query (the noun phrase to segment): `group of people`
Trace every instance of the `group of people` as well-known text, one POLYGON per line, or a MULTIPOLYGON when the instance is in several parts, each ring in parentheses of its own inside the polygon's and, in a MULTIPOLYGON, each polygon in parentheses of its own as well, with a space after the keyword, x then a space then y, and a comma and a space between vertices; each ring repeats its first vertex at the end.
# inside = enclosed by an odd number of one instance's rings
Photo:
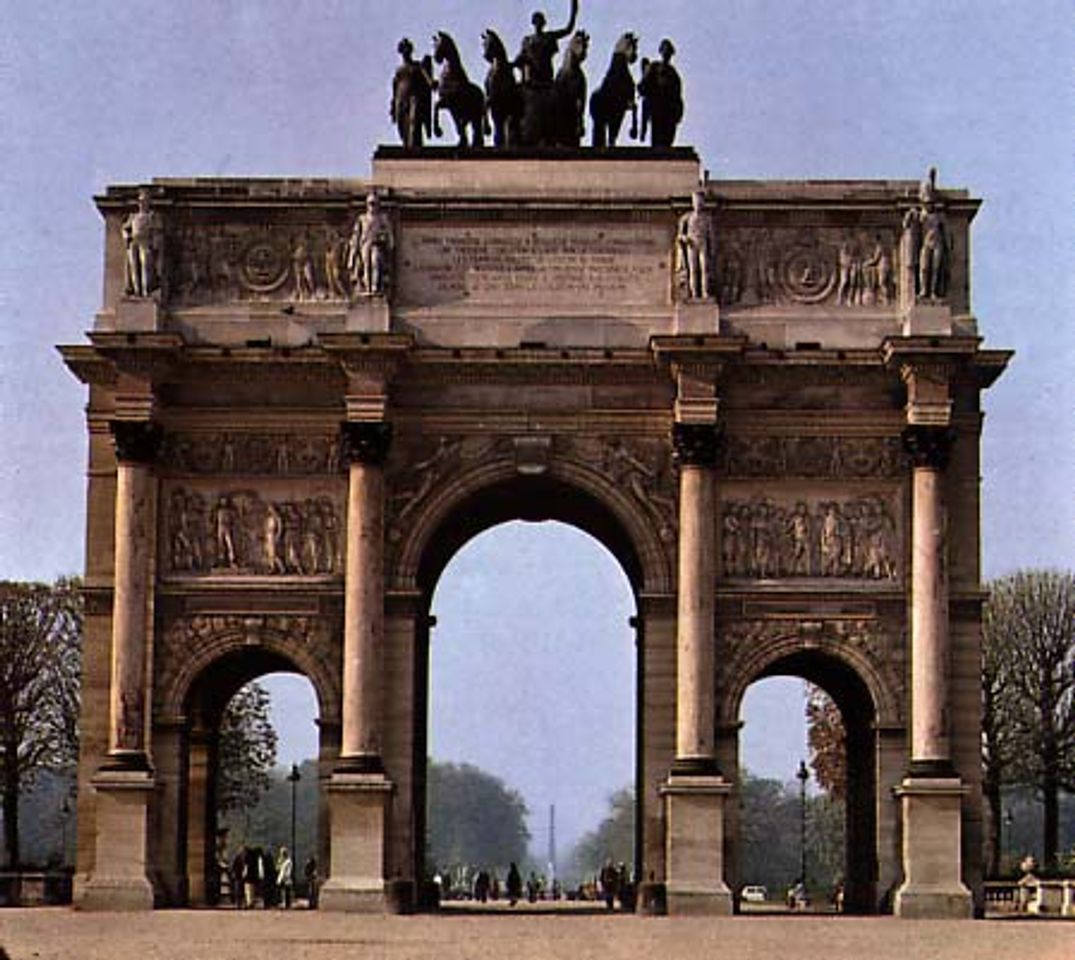
MULTIPOLYGON (((280 846, 274 856, 271 849, 243 844, 229 863, 223 856, 219 863, 221 901, 226 902, 228 893, 236 909, 252 909, 260 904, 263 909, 279 908, 290 909, 295 901, 295 871, 292 856, 286 846, 280 846)), ((310 856, 304 870, 309 908, 316 909, 320 884, 316 859, 310 856)))

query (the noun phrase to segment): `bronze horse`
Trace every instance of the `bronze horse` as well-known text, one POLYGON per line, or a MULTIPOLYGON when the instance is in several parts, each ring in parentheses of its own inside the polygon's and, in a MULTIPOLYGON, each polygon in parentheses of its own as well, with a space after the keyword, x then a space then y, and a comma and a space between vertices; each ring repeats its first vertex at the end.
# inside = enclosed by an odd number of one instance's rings
POLYGON ((487 110, 486 133, 491 133, 495 147, 514 147, 519 141, 523 102, 519 85, 515 78, 513 67, 501 38, 494 30, 488 29, 482 34, 483 56, 490 66, 485 79, 485 97, 487 110))
POLYGON ((449 34, 442 31, 435 34, 433 56, 435 62, 442 65, 437 85, 438 98, 435 104, 433 114, 434 133, 439 137, 442 133, 439 118, 441 110, 448 110, 452 117, 459 137, 459 146, 481 147, 484 143, 483 123, 485 110, 485 97, 481 88, 469 80, 454 40, 449 34), (466 133, 470 130, 469 141, 466 133))
POLYGON ((608 70, 601 84, 594 92, 590 100, 590 114, 592 122, 592 145, 596 148, 615 146, 625 114, 629 108, 633 117, 629 136, 637 140, 638 131, 637 108, 634 83, 629 67, 638 59, 638 37, 629 31, 621 36, 614 49, 608 70))

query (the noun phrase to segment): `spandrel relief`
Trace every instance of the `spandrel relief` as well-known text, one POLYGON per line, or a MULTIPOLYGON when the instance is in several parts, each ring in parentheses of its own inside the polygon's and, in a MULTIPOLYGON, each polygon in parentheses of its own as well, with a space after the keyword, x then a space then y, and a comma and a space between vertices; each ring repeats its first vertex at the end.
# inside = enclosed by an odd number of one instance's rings
POLYGON ((728 228, 722 231, 716 260, 718 274, 715 287, 722 305, 728 307, 795 306, 826 304, 850 308, 888 308, 896 300, 896 264, 897 232, 891 228, 848 230, 838 228, 819 227, 815 228, 770 228, 760 229, 728 228))
POLYGON ((721 506, 720 534, 723 575, 729 578, 769 580, 795 578, 845 579, 892 582, 900 576, 900 527, 893 497, 885 494, 869 494, 856 497, 823 497, 805 494, 801 496, 729 498, 721 506))
POLYGON ((329 576, 341 573, 344 523, 342 508, 337 495, 324 489, 307 495, 270 495, 248 489, 214 489, 176 485, 167 493, 161 563, 166 573, 177 575, 215 576, 248 575, 275 576, 329 576))

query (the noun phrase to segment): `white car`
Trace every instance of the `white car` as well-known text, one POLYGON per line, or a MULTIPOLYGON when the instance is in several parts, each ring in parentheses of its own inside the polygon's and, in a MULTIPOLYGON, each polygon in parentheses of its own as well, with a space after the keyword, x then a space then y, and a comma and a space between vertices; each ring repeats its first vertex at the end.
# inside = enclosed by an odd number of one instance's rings
POLYGON ((741 900, 751 902, 764 902, 768 899, 766 887, 761 885, 748 885, 743 887, 741 894, 741 900))

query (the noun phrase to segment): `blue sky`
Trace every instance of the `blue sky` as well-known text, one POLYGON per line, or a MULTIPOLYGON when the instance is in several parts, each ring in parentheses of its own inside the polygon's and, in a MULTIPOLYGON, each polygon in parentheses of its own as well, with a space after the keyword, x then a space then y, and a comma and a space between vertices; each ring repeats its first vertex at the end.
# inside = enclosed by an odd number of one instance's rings
MULTIPOLYGON (((846 0, 728 0, 719 4, 583 0, 580 24, 591 33, 590 82, 600 77, 615 38, 629 28, 640 35, 643 55, 652 55, 663 35, 675 40, 688 106, 679 141, 695 145, 713 178, 919 178, 931 164, 939 167, 941 184, 968 188, 985 202, 973 228, 973 305, 988 346, 1016 348, 1015 362, 985 399, 983 554, 987 576, 1033 565, 1075 567, 1075 308, 1075 219, 1072 215, 1075 22, 1069 3, 846 0)), ((4 139, 0 202, 5 232, 0 268, 0 578, 46 578, 81 569, 84 531, 84 391, 62 366, 51 344, 80 341, 99 306, 102 231, 91 197, 110 183, 189 175, 366 175, 375 144, 393 140, 386 107, 397 40, 407 34, 423 52, 436 29, 454 33, 473 76, 481 76, 480 32, 491 25, 513 49, 529 23, 533 0, 385 3, 331 0, 60 3, 55 0, 7 0, 0 46, 0 115, 4 139)), ((536 577, 562 561, 562 545, 554 536, 530 561, 536 577)), ((541 4, 553 26, 567 17, 565 3, 541 4)), ((468 592, 494 589, 468 568, 468 592)), ((444 673, 460 697, 466 689, 466 667, 454 681, 447 665, 444 673)))

